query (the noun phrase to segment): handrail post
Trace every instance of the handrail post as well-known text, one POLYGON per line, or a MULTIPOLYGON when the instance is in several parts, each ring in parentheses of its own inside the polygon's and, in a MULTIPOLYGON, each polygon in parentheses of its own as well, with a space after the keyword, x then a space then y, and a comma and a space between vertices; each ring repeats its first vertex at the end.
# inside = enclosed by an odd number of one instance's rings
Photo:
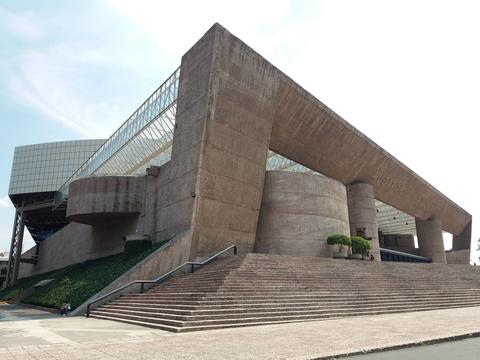
POLYGON ((191 267, 191 273, 195 272, 194 271, 194 265, 192 262, 191 267))
POLYGON ((238 246, 234 245, 234 255, 237 255, 237 247, 238 246))
POLYGON ((144 293, 144 284, 142 281, 141 286, 141 293, 144 293))
POLYGON ((89 318, 90 316, 90 304, 91 306, 90 302, 88 305, 87 303, 87 308, 86 317, 89 318))

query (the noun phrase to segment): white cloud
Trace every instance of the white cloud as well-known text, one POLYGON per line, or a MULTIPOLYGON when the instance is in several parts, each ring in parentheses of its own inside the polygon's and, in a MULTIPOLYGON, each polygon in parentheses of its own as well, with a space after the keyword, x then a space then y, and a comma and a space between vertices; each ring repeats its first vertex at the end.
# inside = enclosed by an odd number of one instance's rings
POLYGON ((43 38, 44 34, 42 30, 35 22, 34 16, 28 14, 21 16, 8 11, 0 6, 0 26, 4 28, 9 32, 18 38, 22 40, 31 41, 36 41, 43 38))
POLYGON ((8 196, 9 195, 6 195, 0 198, 0 208, 7 208, 12 206, 12 204, 8 196))
POLYGON ((8 68, 10 88, 16 97, 53 121, 83 136, 102 137, 110 135, 126 117, 180 62, 180 58, 215 21, 221 23, 351 123, 474 215, 473 243, 480 237, 478 202, 480 191, 471 185, 471 180, 479 178, 477 128, 480 112, 476 104, 480 93, 480 49, 476 44, 480 42, 479 4, 473 1, 329 1, 297 2, 292 0, 228 2, 222 1, 177 1, 173 2, 111 0, 104 2, 115 12, 102 12, 97 2, 92 13, 54 13, 43 21, 28 14, 21 16, 0 10, 0 29, 6 29, 17 38, 34 40, 57 37, 46 45, 35 45, 35 51, 24 49, 10 61, 15 65, 8 68), (165 66, 168 72, 160 73, 165 66))
MULTIPOLYGON (((26 73, 22 78, 20 74, 12 74, 10 78, 10 86, 16 96, 25 104, 40 112, 45 116, 76 132, 81 135, 89 137, 90 133, 72 117, 64 113, 49 101, 50 96, 43 96, 39 93, 44 89, 38 89, 32 82, 31 75, 35 76, 35 74, 26 73)), ((56 85, 50 82, 48 87, 56 85)))
MULTIPOLYGON (((61 126, 72 131, 80 138, 107 138, 164 79, 161 74, 156 81, 152 75, 162 66, 156 60, 159 56, 148 50, 143 51, 142 42, 133 41, 127 44, 124 42, 135 36, 135 32, 118 25, 114 31, 105 32, 100 28, 87 26, 92 17, 99 15, 96 7, 72 19, 57 14, 41 20, 46 41, 37 43, 35 47, 15 47, 15 52, 9 52, 8 57, 0 59, 0 63, 12 97, 23 105, 35 110, 46 119, 52 121, 54 126, 61 126), (68 36, 61 35, 63 30, 67 31, 68 36), (69 32, 78 28, 79 32, 69 32), (142 53, 143 57, 137 57, 138 53, 142 53)), ((114 18, 102 15, 103 26, 113 27, 114 18)), ((165 74, 174 70, 173 65, 165 74)))

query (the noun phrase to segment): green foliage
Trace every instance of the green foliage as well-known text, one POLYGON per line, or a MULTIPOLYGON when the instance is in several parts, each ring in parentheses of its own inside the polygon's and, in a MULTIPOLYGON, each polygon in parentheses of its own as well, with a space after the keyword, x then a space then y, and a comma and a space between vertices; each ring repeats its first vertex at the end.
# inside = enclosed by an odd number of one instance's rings
POLYGON ((64 301, 69 301, 73 309, 79 306, 85 301, 131 268, 168 241, 164 241, 147 248, 128 254, 128 256, 123 253, 116 255, 88 261, 80 264, 75 264, 61 269, 20 280, 15 286, 0 291, 0 299, 8 300, 27 290, 32 289, 33 285, 44 279, 56 279, 42 287, 34 288, 32 292, 22 299, 23 304, 24 303, 54 308, 60 308, 64 301))
POLYGON ((126 241, 124 244, 125 252, 126 256, 130 256, 129 254, 133 255, 134 257, 137 252, 145 250, 151 247, 153 245, 152 244, 151 240, 137 240, 135 241, 126 241))
POLYGON ((355 237, 351 237, 351 239, 352 253, 365 255, 371 249, 371 245, 370 241, 363 238, 359 236, 353 236, 355 237))
POLYGON ((337 234, 334 234, 327 237, 327 244, 330 245, 337 245, 338 251, 342 252, 344 246, 351 246, 351 240, 349 236, 337 234))

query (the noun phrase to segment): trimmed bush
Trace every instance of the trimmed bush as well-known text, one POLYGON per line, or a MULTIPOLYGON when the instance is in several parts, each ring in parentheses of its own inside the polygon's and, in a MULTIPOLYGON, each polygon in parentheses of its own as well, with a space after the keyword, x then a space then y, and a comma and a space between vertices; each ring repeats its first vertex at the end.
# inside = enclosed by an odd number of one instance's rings
POLYGON ((338 252, 342 252, 345 245, 346 246, 351 247, 351 240, 349 236, 338 234, 334 234, 327 237, 327 244, 330 245, 337 245, 338 252))
POLYGON ((369 240, 364 239, 363 237, 357 236, 352 236, 351 239, 352 253, 366 255, 371 248, 371 244, 369 240))

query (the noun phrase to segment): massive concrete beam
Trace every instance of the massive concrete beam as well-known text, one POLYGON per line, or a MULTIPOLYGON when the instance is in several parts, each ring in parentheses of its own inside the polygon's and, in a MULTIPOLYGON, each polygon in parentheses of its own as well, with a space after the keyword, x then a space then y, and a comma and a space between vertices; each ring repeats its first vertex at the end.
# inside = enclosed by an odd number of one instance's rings
MULTIPOLYGON (((188 189, 192 196, 182 195, 181 203, 174 201, 171 205, 179 209, 176 218, 167 214, 169 221, 182 220, 182 225, 192 227, 192 257, 209 253, 232 243, 238 243, 246 252, 253 249, 264 181, 267 152, 269 148, 282 155, 345 184, 363 182, 371 184, 375 190, 376 198, 404 212, 423 220, 435 217, 441 221, 445 230, 459 235, 471 219, 470 215, 336 114, 220 25, 216 24, 182 58, 177 115, 177 128, 174 135, 171 166, 169 178, 176 178, 180 183, 182 191, 188 189)), ((176 187, 164 191, 170 194, 176 187)))
POLYGON ((363 182, 369 183, 374 187, 376 198, 408 214, 424 220, 434 217, 440 219, 445 230, 458 235, 471 220, 471 215, 441 193, 415 173, 339 116, 286 76, 280 74, 280 89, 277 96, 278 101, 270 146, 272 150, 301 164, 344 183, 363 182))

